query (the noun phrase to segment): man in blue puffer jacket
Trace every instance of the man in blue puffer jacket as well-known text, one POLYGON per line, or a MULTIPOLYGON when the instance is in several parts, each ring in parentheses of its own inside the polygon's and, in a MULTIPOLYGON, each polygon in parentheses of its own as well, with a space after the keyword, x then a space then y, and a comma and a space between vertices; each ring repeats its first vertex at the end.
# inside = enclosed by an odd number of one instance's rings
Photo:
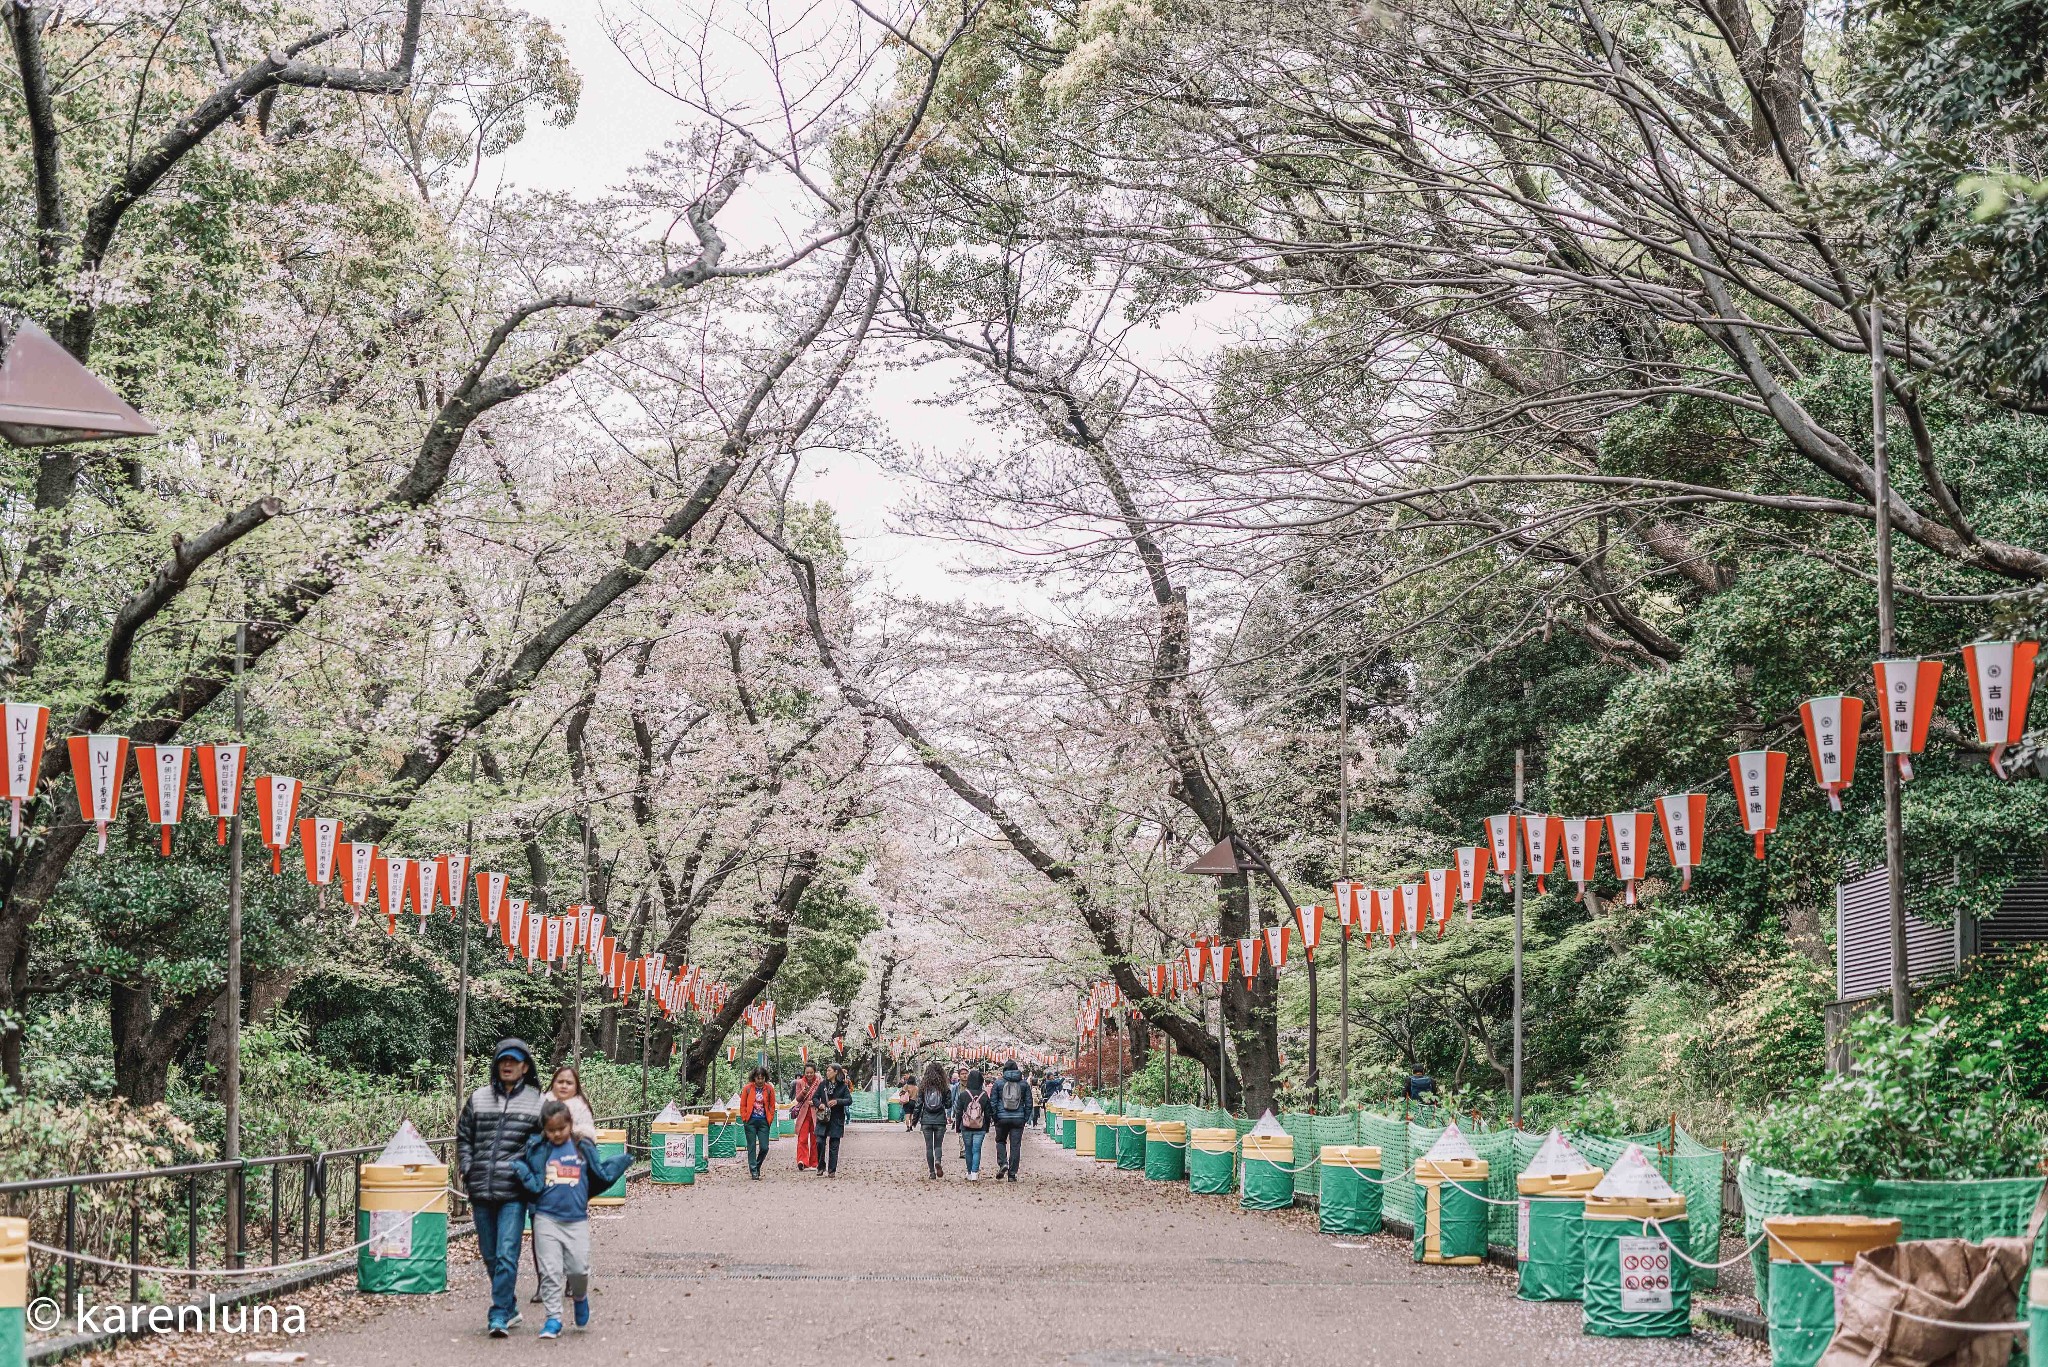
POLYGON ((471 1204, 481 1254, 490 1275, 492 1298, 487 1327, 493 1337, 505 1337, 518 1322, 517 1281, 528 1195, 514 1167, 539 1128, 543 1096, 530 1047, 517 1037, 501 1040, 494 1051, 492 1081, 471 1094, 459 1116, 456 1139, 457 1168, 471 1204))

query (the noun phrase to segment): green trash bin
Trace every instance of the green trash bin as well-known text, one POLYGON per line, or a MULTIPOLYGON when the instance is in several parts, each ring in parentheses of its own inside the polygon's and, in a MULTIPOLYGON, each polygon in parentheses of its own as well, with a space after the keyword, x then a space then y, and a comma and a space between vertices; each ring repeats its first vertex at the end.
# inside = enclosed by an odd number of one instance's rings
POLYGON ((710 1113, 707 1137, 707 1151, 710 1159, 733 1158, 737 1155, 740 1134, 740 1124, 731 1112, 721 1109, 713 1109, 710 1113))
POLYGON ((1096 1161, 1116 1163, 1118 1154, 1118 1134, 1123 1124, 1122 1116, 1104 1115, 1095 1118, 1093 1156, 1096 1161))
POLYGON ((887 1119, 893 1123, 901 1123, 904 1118, 904 1108, 901 1102, 892 1100, 887 1103, 887 1119))
POLYGON ((412 1166, 368 1164, 361 1166, 358 1184, 358 1290, 378 1294, 435 1294, 447 1289, 447 1165, 437 1163, 412 1166))
POLYGON ((1153 1181, 1183 1181, 1186 1173, 1187 1130, 1185 1122, 1154 1120, 1147 1125, 1144 1150, 1144 1172, 1147 1179, 1153 1181))
POLYGON ((2029 1367, 2048 1367, 2048 1269, 2036 1269, 2030 1278, 2029 1335, 2029 1367))
POLYGON ((1293 1204, 1293 1138, 1286 1134, 1263 1136, 1249 1133, 1242 1141, 1242 1177, 1241 1208, 1251 1210, 1273 1210, 1290 1208, 1293 1204))
POLYGON ((28 1220, 24 1217, 0 1217, 0 1367, 22 1367, 26 1359, 26 1327, 25 1314, 28 1297, 28 1220))
POLYGON ((1689 1246, 1684 1197, 1606 1197, 1594 1193, 1585 1202, 1583 1330, 1588 1335, 1613 1338, 1658 1338, 1682 1336, 1690 1333, 1690 1268, 1671 1248, 1689 1246))
POLYGON ((1604 1169, 1588 1168, 1579 1172, 1524 1175, 1518 1179, 1517 1239, 1518 1297, 1533 1301, 1576 1301, 1582 1299, 1584 1276, 1583 1220, 1585 1197, 1604 1176, 1604 1169))
POLYGON ((1420 1263, 1452 1265, 1476 1265, 1482 1263, 1487 1245, 1487 1206, 1484 1201, 1489 1173, 1488 1161, 1476 1158, 1424 1158, 1416 1160, 1414 1171, 1416 1209, 1413 1221, 1413 1261, 1420 1263))
POLYGON ((1380 1232, 1383 1225, 1382 1155, 1379 1147, 1363 1145, 1323 1145, 1319 1153, 1318 1228, 1324 1234, 1363 1236, 1380 1232))
POLYGON ((1236 1188, 1236 1159, 1237 1133, 1233 1127, 1197 1128, 1192 1132, 1187 1157, 1190 1190, 1199 1194, 1232 1194, 1236 1188))
POLYGON ((771 1125, 770 1139, 793 1137, 795 1133, 795 1125, 793 1120, 786 1115, 778 1115, 771 1125))
MULTIPOLYGON (((610 1161, 627 1154, 628 1132, 623 1129, 600 1128, 596 1132, 596 1148, 600 1157, 610 1161)), ((626 1204, 627 1188, 627 1174, 623 1173, 608 1189, 590 1196, 588 1204, 592 1206, 617 1207, 626 1204)))
POLYGON ((1836 1330, 1836 1285, 1840 1272, 1862 1253, 1898 1243, 1902 1228, 1902 1220, 1854 1216, 1775 1216, 1764 1219, 1771 1265, 1766 1310, 1773 1367, 1813 1367, 1826 1349, 1836 1330))
POLYGON ((1133 1171, 1144 1171, 1146 1164, 1149 1123, 1146 1119, 1128 1118, 1116 1128, 1116 1165, 1120 1170, 1133 1171))
POLYGON ((651 1180, 659 1185, 693 1185, 696 1173, 696 1147, 698 1137, 686 1119, 673 1122, 656 1121, 650 1126, 651 1180))
POLYGON ((1078 1124, 1076 1114, 1070 1111, 1059 1114, 1055 1138, 1063 1149, 1070 1151, 1076 1149, 1078 1124))

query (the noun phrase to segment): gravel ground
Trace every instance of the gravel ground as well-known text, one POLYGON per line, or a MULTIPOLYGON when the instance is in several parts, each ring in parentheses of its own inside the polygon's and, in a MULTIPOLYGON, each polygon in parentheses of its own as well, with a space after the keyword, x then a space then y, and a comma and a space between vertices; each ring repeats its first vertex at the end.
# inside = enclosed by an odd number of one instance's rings
MULTIPOLYGON (((748 1182, 742 1164, 722 1162, 692 1188, 634 1187, 627 1211, 594 1224, 593 1327, 538 1344, 536 1305, 509 1342, 486 1337, 483 1270, 465 1248, 451 1264, 451 1292, 428 1298, 360 1298, 342 1284, 303 1297, 313 1332, 288 1344, 311 1366, 466 1367, 550 1357, 579 1362, 846 1364, 928 1360, 950 1364, 1076 1364, 1080 1367, 1266 1367, 1277 1364, 1574 1364, 1757 1364, 1766 1360, 1758 1346, 1703 1329, 1688 1340, 1631 1343, 1582 1337, 1577 1306, 1518 1302, 1511 1275, 1495 1268, 1421 1268, 1391 1236, 1349 1242, 1319 1235, 1310 1210, 1263 1214, 1076 1160, 1036 1132, 1029 1135, 1020 1182, 966 1184, 953 1163, 941 1183, 925 1178, 921 1140, 892 1126, 867 1125, 848 1135, 837 1180, 797 1171, 790 1142, 778 1140, 762 1182, 748 1182)), ((193 1367, 280 1345, 240 1340, 139 1345, 96 1359, 104 1367, 154 1362, 193 1367)), ((521 1295, 533 1290, 529 1260, 521 1295)))

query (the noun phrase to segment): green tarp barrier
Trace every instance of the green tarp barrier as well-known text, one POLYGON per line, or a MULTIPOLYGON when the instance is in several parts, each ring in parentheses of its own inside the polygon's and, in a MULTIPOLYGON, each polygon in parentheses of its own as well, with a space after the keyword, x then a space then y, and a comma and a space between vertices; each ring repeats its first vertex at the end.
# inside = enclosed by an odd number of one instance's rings
POLYGON ((1250 1210, 1277 1210, 1292 1207, 1294 1198, 1294 1183, 1291 1165, 1260 1157, 1246 1157, 1243 1161, 1243 1187, 1240 1203, 1242 1208, 1250 1210))
POLYGON ((371 1239, 371 1215, 401 1214, 409 1217, 409 1236, 379 1231, 399 1243, 398 1256, 376 1256, 368 1244, 358 1250, 358 1285, 361 1292, 384 1294, 434 1294, 447 1290, 447 1215, 440 1212, 375 1212, 358 1210, 357 1240, 360 1244, 371 1239))
POLYGON ((786 1116, 778 1116, 771 1125, 770 1138, 778 1138, 793 1137, 795 1133, 795 1128, 793 1120, 786 1116))
POLYGON ((1519 1271, 1518 1296, 1531 1301, 1580 1301, 1584 1275, 1583 1225, 1584 1201, 1575 1197, 1521 1197, 1524 1213, 1516 1212, 1526 1223, 1526 1247, 1518 1247, 1519 1271))
POLYGON ((848 1119, 855 1121, 878 1121, 883 1119, 885 1114, 885 1101, 872 1090, 860 1090, 854 1092, 848 1111, 848 1119))
POLYGON ((693 1133, 692 1138, 694 1150, 694 1166, 697 1173, 708 1172, 708 1131, 693 1133))
POLYGON ((697 1134, 692 1133, 657 1133, 651 1135, 651 1180, 657 1184, 674 1185, 692 1185, 695 1179, 697 1134))
POLYGON ((1116 1148, 1117 1166, 1120 1170, 1143 1171, 1146 1163, 1146 1127, 1126 1124, 1117 1127, 1116 1148))
POLYGON ((1186 1175, 1186 1150, 1182 1144, 1169 1143, 1147 1137, 1143 1169, 1148 1180, 1159 1181, 1181 1181, 1186 1175))
MULTIPOLYGON (((1902 1220, 1901 1241, 1951 1237, 1979 1241, 1993 1237, 2023 1237, 2042 1183, 2041 1177, 1956 1181, 1883 1180, 1852 1182, 1803 1177, 1743 1160, 1738 1167, 1737 1179, 1744 1205, 1745 1244, 1760 1239, 1765 1218, 1786 1214, 1861 1215, 1902 1220)), ((1771 1270, 1763 1246, 1751 1254, 1759 1301, 1767 1305, 1771 1270)), ((2034 1264, 2042 1264, 2042 1248, 2035 1248, 2034 1264)))
POLYGON ((1230 1194, 1236 1189, 1235 1155, 1228 1152, 1210 1152, 1190 1146, 1187 1155, 1190 1190, 1199 1194, 1230 1194))
MULTIPOLYGON (((623 1141, 600 1141, 595 1146, 600 1157, 607 1160, 616 1159, 626 1154, 626 1147, 623 1141)), ((593 1198, 624 1198, 627 1194, 627 1182, 626 1173, 622 1172, 619 1178, 608 1188, 600 1192, 593 1193, 593 1198)))
POLYGON ((1099 1161, 1115 1161, 1117 1154, 1118 1134, 1122 1127, 1098 1123, 1094 1127, 1094 1142, 1093 1157, 1099 1161))
POLYGON ((1681 1336, 1690 1332, 1690 1268, 1666 1247, 1659 1235, 1659 1224, 1673 1244, 1688 1245, 1687 1217, 1670 1217, 1653 1225, 1644 1219, 1586 1219, 1583 1224, 1585 1269, 1583 1327, 1585 1334, 1613 1338, 1655 1338, 1681 1336))
POLYGON ((1813 1367, 1826 1349, 1836 1329, 1835 1277, 1842 1264, 1820 1263, 1813 1266, 1828 1276, 1826 1280, 1793 1264, 1779 1264, 1773 1269, 1786 1274, 1772 1277, 1766 1304, 1772 1367, 1813 1367))
MULTIPOLYGON (((1439 1256, 1443 1258, 1484 1257, 1488 1243, 1487 1228, 1489 1207, 1478 1198, 1479 1185, 1476 1180, 1466 1185, 1447 1181, 1438 1184, 1438 1232, 1439 1256)), ((1419 1184, 1411 1184, 1413 1192, 1413 1261, 1420 1263, 1425 1259, 1427 1236, 1427 1203, 1430 1189, 1419 1184)))
POLYGON ((708 1131, 708 1157, 713 1158, 732 1158, 736 1155, 742 1127, 738 1121, 723 1123, 712 1121, 708 1131))
POLYGON ((2033 1292, 2029 1317, 2029 1367, 2048 1367, 2048 1285, 2041 1285, 2037 1283, 2033 1292))
POLYGON ((1339 1235, 1368 1235, 1380 1232, 1383 1225, 1382 1189, 1377 1180, 1383 1175, 1379 1169, 1355 1169, 1349 1165, 1329 1165, 1318 1163, 1321 1168, 1318 1225, 1321 1233, 1339 1235))

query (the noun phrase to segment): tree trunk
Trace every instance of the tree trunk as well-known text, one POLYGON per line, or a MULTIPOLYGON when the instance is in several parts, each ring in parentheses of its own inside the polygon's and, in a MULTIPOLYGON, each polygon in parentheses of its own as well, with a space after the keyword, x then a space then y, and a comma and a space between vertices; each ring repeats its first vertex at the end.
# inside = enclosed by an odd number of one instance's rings
POLYGON ((169 1066, 180 1044, 221 994, 202 991, 157 1009, 153 984, 133 985, 116 981, 110 984, 110 1024, 113 1041, 117 1093, 136 1106, 158 1105, 167 1098, 169 1066))

